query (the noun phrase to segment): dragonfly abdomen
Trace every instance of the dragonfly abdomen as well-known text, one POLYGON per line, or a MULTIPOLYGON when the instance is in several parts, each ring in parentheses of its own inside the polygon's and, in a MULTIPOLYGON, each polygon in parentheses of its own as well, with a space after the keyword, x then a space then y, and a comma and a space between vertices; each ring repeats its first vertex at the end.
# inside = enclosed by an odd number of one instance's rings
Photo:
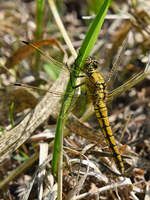
POLYGON ((108 113, 106 105, 104 101, 103 100, 99 100, 98 104, 94 104, 94 106, 95 112, 101 128, 102 132, 103 133, 106 140, 110 149, 113 154, 114 158, 114 160, 117 166, 121 172, 123 174, 125 170, 124 167, 124 163, 123 165, 122 159, 120 154, 114 137, 112 131, 109 121, 108 117, 108 113))

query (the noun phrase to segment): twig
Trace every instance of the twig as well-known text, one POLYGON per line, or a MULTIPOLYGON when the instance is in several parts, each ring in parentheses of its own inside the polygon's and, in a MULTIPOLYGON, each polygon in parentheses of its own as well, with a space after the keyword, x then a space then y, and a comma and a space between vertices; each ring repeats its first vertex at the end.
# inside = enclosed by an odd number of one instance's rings
POLYGON ((75 60, 77 56, 77 54, 67 33, 64 26, 58 13, 54 2, 53 0, 48 0, 50 8, 52 12, 56 22, 59 29, 62 34, 65 41, 68 46, 69 49, 71 53, 74 57, 75 60))
MULTIPOLYGON (((116 190, 116 188, 117 188, 125 186, 129 186, 128 187, 132 186, 131 180, 128 178, 123 178, 125 179, 117 183, 115 183, 107 186, 101 187, 103 188, 98 189, 98 193, 104 192, 105 191, 116 190)), ((91 192, 87 192, 87 193, 82 194, 74 198, 74 200, 77 200, 82 199, 88 196, 92 195, 92 193, 91 192)))

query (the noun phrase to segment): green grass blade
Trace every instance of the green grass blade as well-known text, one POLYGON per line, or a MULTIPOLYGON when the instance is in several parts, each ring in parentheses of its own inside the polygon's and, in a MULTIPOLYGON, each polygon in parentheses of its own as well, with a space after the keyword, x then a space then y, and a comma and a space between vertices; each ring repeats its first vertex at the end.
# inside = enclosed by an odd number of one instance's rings
POLYGON ((45 0, 37 0, 36 16, 36 32, 35 34, 36 40, 41 40, 42 38, 42 32, 43 22, 44 10, 45 4, 45 0))
POLYGON ((12 102, 10 107, 10 111, 9 115, 10 119, 10 122, 12 126, 13 129, 14 125, 14 121, 13 116, 14 106, 14 102, 12 102))
POLYGON ((97 39, 102 25, 104 21, 104 18, 107 12, 111 0, 105 0, 103 4, 100 8, 88 31, 86 36, 79 51, 79 53, 71 73, 70 76, 70 80, 67 86, 66 92, 64 96, 62 106, 60 110, 59 116, 57 121, 57 125, 55 138, 54 145, 53 157, 52 164, 52 172, 54 175, 56 174, 57 166, 59 160, 60 150, 62 149, 61 144, 62 144, 61 139, 61 133, 64 127, 66 120, 68 116, 68 112, 70 108, 73 97, 75 91, 72 86, 75 86, 76 82, 76 78, 79 74, 79 69, 83 68, 85 59, 89 57, 91 51, 97 39), (63 119, 63 123, 62 121, 63 119))
MULTIPOLYGON (((37 40, 41 40, 42 38, 43 32, 42 28, 43 30, 43 20, 44 14, 45 8, 44 10, 45 4, 45 0, 37 0, 36 5, 36 26, 35 39, 37 40)), ((35 55, 35 62, 34 66, 33 71, 37 72, 39 70, 40 62, 40 56, 39 52, 36 52, 35 55)))
POLYGON ((0 127, 0 133, 1 131, 2 135, 5 135, 5 132, 3 127, 1 125, 0 127))

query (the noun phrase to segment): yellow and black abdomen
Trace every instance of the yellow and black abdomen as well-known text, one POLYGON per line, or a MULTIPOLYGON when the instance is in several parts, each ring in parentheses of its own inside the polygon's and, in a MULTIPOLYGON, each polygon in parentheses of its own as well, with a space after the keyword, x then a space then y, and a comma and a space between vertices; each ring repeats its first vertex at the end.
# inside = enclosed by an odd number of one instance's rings
POLYGON ((108 117, 108 113, 106 105, 104 101, 100 100, 99 99, 99 104, 94 104, 94 109, 98 120, 103 134, 104 134, 104 138, 105 137, 109 147, 114 157, 114 160, 121 173, 124 174, 124 167, 121 156, 119 152, 118 147, 117 147, 115 139, 112 133, 112 131, 109 121, 108 117))

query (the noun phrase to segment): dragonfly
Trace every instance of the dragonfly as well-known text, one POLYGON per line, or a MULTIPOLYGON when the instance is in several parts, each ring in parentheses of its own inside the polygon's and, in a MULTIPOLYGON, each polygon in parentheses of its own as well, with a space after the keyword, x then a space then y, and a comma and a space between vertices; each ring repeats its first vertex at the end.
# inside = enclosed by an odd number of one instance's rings
MULTIPOLYGON (((143 79, 144 79, 147 74, 150 73, 149 65, 150 63, 150 58, 147 65, 144 71, 137 74, 131 78, 122 85, 114 90, 110 92, 107 92, 106 87, 106 83, 102 75, 98 72, 97 67, 98 69, 98 62, 91 58, 89 58, 85 60, 85 65, 83 70, 82 71, 85 75, 85 82, 84 82, 74 87, 76 88, 84 84, 86 84, 87 90, 88 93, 90 98, 93 103, 96 116, 99 122, 100 127, 103 134, 113 155, 113 157, 117 167, 123 176, 125 172, 125 170, 121 155, 120 154, 114 137, 112 131, 112 129, 109 122, 108 113, 107 109, 106 102, 111 100, 115 97, 129 89, 139 82, 143 79)), ((40 53, 48 58, 51 63, 54 63, 54 65, 60 67, 61 64, 61 66, 66 72, 66 67, 64 64, 57 61, 51 57, 45 54, 40 48, 35 45, 26 42, 26 45, 29 45, 40 52, 40 53)), ((26 85, 23 85, 19 83, 17 83, 13 85, 26 87, 26 85)), ((57 91, 56 95, 60 95, 57 91)), ((53 92, 52 90, 51 93, 53 92)))
POLYGON ((86 82, 87 89, 93 103, 93 104, 97 119, 98 119, 100 127, 102 131, 110 149, 113 154, 113 157, 116 164, 122 175, 123 173, 124 175, 125 170, 123 162, 120 154, 114 137, 112 131, 109 121, 108 114, 108 112, 105 101, 106 97, 106 86, 105 81, 102 75, 98 72, 97 67, 98 69, 98 64, 96 60, 93 60, 89 58, 85 62, 84 73, 87 75, 86 82))

